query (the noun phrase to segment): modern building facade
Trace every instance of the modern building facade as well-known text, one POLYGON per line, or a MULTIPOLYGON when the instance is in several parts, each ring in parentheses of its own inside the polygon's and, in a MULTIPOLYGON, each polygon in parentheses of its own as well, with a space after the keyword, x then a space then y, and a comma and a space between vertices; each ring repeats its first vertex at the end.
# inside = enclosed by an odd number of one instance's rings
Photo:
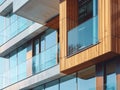
POLYGON ((119 27, 119 16, 120 0, 0 0, 0 90, 120 90, 120 55, 119 27))

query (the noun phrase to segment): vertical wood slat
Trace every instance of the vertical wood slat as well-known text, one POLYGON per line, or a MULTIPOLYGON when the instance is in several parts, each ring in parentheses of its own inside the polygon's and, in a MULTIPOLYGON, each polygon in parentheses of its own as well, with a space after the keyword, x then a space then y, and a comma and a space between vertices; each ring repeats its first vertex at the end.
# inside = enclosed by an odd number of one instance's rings
POLYGON ((111 15, 112 21, 112 51, 116 53, 120 54, 120 28, 119 30, 120 26, 120 0, 111 0, 112 10, 111 8, 111 13, 112 17, 111 15))

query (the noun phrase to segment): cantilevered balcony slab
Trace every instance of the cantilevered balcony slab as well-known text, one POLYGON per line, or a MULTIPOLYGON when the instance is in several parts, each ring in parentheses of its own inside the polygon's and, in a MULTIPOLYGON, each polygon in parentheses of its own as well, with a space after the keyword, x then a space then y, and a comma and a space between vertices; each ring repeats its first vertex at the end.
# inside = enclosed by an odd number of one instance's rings
POLYGON ((13 12, 14 12, 19 15, 31 20, 37 22, 41 24, 44 24, 51 19, 58 15, 59 9, 59 0, 14 0, 13 3, 13 12))
POLYGON ((1 3, 0 8, 0 15, 5 16, 10 12, 12 11, 12 7, 13 3, 12 5, 13 0, 5 0, 1 3))

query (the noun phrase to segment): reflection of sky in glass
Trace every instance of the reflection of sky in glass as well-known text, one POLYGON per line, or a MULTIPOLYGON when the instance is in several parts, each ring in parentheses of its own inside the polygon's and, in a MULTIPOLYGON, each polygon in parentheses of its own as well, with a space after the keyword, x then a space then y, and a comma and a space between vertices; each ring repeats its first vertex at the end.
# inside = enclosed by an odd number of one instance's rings
POLYGON ((55 45, 57 40, 56 41, 57 32, 55 30, 49 29, 46 33, 45 41, 46 43, 46 49, 50 48, 51 46, 55 45))
POLYGON ((94 77, 89 79, 84 79, 78 78, 78 90, 96 90, 96 79, 94 77))
POLYGON ((116 90, 116 73, 111 74, 107 75, 107 83, 106 86, 107 84, 107 89, 105 90, 116 90))
POLYGON ((60 79, 60 90, 77 90, 76 83, 76 76, 74 75, 69 75, 71 76, 67 76, 60 79))

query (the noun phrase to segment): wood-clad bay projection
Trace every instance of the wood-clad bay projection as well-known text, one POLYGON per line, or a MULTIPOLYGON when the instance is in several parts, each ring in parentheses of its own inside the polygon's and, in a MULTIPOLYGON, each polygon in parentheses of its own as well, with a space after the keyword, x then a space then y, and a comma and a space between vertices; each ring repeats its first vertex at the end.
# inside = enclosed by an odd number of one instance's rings
MULTIPOLYGON (((112 52, 111 43, 112 43, 111 40, 111 1, 109 0, 98 0, 98 36, 98 43, 89 47, 69 56, 68 55, 68 31, 69 31, 78 25, 79 25, 77 21, 78 17, 78 0, 61 0, 59 8, 60 8, 59 25, 60 23, 60 62, 61 72, 62 72, 67 74, 72 73, 86 67, 93 65, 97 63, 108 59, 116 55, 112 52)), ((88 34, 83 35, 87 37, 88 34)))

